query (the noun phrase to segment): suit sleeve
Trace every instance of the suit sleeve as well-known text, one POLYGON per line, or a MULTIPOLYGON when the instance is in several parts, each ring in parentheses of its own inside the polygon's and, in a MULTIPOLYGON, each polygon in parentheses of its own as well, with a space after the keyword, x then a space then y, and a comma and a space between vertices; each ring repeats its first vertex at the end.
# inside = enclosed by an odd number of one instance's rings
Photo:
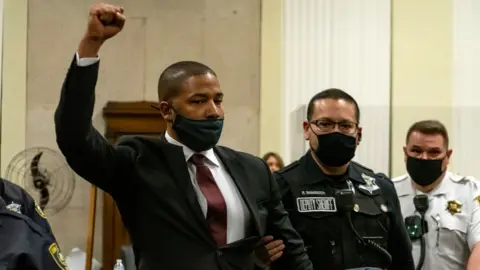
POLYGON ((108 193, 112 193, 116 186, 121 186, 120 179, 130 179, 127 177, 115 177, 118 175, 125 176, 133 162, 134 154, 132 148, 125 146, 111 146, 96 129, 92 126, 92 118, 95 100, 95 88, 97 80, 99 68, 99 62, 86 66, 79 66, 75 56, 62 86, 60 101, 55 112, 55 127, 57 144, 71 167, 76 173, 85 179, 108 193))
MULTIPOLYGON (((267 232, 275 237, 275 239, 281 239, 284 241, 285 247, 284 253, 279 262, 275 263, 276 266, 282 265, 281 269, 298 270, 313 270, 313 266, 306 253, 303 240, 296 230, 294 229, 288 216, 288 213, 285 209, 282 202, 282 197, 278 186, 274 178, 268 169, 268 166, 265 164, 268 174, 270 185, 270 192, 269 213, 267 225, 267 232)), ((273 266, 272 270, 280 268, 273 266)))
POLYGON ((414 270, 415 268, 412 253, 412 247, 411 242, 405 227, 400 205, 398 197, 393 183, 388 179, 384 179, 384 196, 389 205, 389 216, 391 225, 389 234, 388 247, 388 251, 392 257, 392 264, 389 270, 414 270))

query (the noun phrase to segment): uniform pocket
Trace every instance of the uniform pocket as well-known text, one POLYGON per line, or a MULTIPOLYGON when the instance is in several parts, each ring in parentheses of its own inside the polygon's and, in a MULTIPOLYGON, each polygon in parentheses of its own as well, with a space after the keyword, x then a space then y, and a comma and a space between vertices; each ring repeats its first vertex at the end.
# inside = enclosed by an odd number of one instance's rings
POLYGON ((468 225, 468 216, 463 213, 457 213, 453 215, 447 212, 442 214, 436 231, 429 232, 430 236, 430 245, 436 245, 436 249, 440 256, 444 256, 450 258, 454 258, 460 262, 463 260, 465 262, 468 258, 468 247, 466 241, 466 237, 468 225))
POLYGON ((442 218, 441 216, 440 228, 444 230, 452 231, 461 233, 466 234, 467 230, 468 222, 468 218, 466 215, 460 214, 456 214, 452 215, 447 213, 442 218))

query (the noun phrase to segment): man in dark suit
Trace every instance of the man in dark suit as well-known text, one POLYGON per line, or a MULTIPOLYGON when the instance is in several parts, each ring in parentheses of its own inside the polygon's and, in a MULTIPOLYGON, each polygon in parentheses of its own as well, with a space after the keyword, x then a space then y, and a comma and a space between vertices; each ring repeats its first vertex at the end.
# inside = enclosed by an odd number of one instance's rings
POLYGON ((138 269, 218 270, 253 269, 255 265, 254 248, 266 244, 260 240, 267 234, 284 241, 276 250, 270 250, 270 254, 278 254, 278 249, 284 248, 283 255, 290 269, 312 269, 312 265, 305 252, 302 239, 293 228, 283 207, 278 188, 265 163, 259 158, 224 147, 216 146, 222 131, 224 114, 222 104, 223 95, 214 71, 200 63, 188 61, 175 63, 166 69, 160 76, 158 87, 160 101, 159 108, 167 124, 167 132, 160 138, 130 137, 121 139, 117 146, 110 145, 92 125, 92 116, 99 65, 98 52, 104 41, 120 32, 125 21, 122 8, 105 4, 95 4, 90 11, 88 29, 80 44, 76 55, 70 67, 63 85, 61 97, 55 116, 57 143, 72 168, 82 177, 110 194, 116 202, 132 241, 138 269))

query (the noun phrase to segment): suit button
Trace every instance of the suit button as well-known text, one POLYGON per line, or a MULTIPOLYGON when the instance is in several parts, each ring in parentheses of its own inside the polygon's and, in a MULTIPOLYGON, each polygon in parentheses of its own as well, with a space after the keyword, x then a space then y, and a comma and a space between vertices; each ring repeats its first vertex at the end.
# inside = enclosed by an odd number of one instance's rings
POLYGON ((220 256, 222 256, 223 255, 222 251, 217 251, 217 255, 220 256))

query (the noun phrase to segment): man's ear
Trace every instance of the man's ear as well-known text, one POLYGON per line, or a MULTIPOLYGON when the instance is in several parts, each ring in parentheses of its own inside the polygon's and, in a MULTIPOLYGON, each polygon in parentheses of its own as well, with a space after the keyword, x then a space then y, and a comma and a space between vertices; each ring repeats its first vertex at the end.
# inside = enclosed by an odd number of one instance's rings
POLYGON ((360 127, 358 127, 357 136, 357 145, 359 145, 362 139, 362 133, 363 129, 360 127))
POLYGON ((162 116, 167 122, 173 122, 173 111, 171 105, 167 102, 165 101, 161 101, 159 104, 158 109, 159 109, 162 116))
POLYGON ((304 120, 302 124, 303 125, 304 137, 305 140, 309 140, 309 135, 310 123, 306 120, 304 120))
POLYGON ((404 156, 404 161, 406 162, 408 157, 407 153, 407 149, 405 145, 403 148, 404 156))
POLYGON ((446 156, 446 160, 445 163, 446 161, 446 165, 447 167, 450 163, 450 159, 453 151, 454 150, 451 149, 447 150, 446 156))
POLYGON ((453 151, 454 150, 450 149, 446 151, 448 152, 446 154, 448 158, 450 158, 453 152, 453 151))

